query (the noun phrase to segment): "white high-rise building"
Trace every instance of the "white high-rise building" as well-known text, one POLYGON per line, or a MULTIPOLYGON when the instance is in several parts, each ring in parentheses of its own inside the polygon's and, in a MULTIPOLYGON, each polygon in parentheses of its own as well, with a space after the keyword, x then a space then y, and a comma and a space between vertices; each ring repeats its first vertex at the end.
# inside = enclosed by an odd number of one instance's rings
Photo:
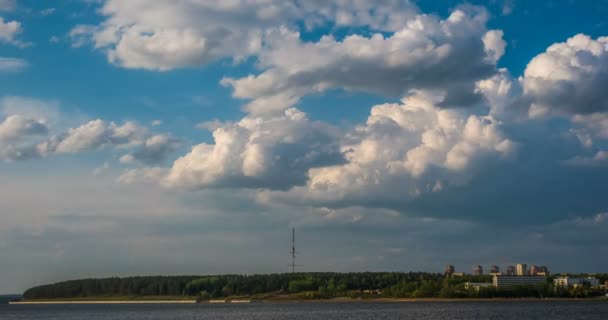
POLYGON ((517 264, 516 267, 516 275, 519 276, 524 276, 528 274, 527 271, 527 265, 525 264, 517 264))

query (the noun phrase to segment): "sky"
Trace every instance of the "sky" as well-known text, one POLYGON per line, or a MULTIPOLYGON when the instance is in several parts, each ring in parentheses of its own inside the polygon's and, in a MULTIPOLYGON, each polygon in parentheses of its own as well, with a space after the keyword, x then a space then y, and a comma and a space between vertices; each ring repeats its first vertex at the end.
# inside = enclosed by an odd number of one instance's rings
POLYGON ((448 263, 459 271, 470 273, 474 265, 546 264, 552 272, 607 272, 608 262, 608 89, 608 1, 533 1, 515 0, 463 1, 339 0, 334 1, 272 0, 70 0, 60 1, 0 0, 0 293, 18 293, 34 285, 75 278, 144 275, 243 273, 276 273, 288 271, 291 226, 296 228, 299 271, 442 271, 448 263))

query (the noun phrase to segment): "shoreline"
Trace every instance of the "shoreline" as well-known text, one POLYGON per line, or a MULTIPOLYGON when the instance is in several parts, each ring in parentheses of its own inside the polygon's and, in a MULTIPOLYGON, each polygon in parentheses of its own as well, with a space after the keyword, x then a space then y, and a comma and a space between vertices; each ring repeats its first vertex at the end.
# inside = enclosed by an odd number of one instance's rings
POLYGON ((51 305, 55 304, 59 305, 72 304, 195 304, 198 302, 195 300, 80 300, 82 301, 74 300, 73 301, 67 300, 59 300, 55 301, 51 300, 47 300, 45 301, 11 301, 7 304, 12 305, 51 305))
POLYGON ((388 298, 363 299, 336 298, 332 299, 270 299, 241 301, 219 300, 204 301, 190 300, 79 300, 52 300, 30 301, 11 301, 7 303, 10 305, 65 305, 76 304, 80 305, 87 304, 220 304, 229 305, 233 304, 268 303, 369 303, 440 303, 451 302, 455 303, 478 302, 569 302, 576 301, 580 302, 587 301, 603 301, 608 302, 608 300, 603 298, 490 298, 486 299, 474 298, 388 298))

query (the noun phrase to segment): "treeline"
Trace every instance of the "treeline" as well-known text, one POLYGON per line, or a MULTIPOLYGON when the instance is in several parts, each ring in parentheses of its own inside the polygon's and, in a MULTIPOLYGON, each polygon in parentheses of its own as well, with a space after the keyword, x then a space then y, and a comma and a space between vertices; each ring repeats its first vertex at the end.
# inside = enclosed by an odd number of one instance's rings
POLYGON ((146 276, 142 277, 91 279, 74 280, 39 286, 27 290, 23 295, 23 299, 50 299, 73 298, 99 297, 108 296, 179 296, 183 295, 185 286, 189 283, 201 277, 199 276, 146 276))
POLYGON ((255 275, 176 276, 137 277, 75 280, 40 286, 29 289, 24 294, 24 299, 58 299, 111 297, 166 296, 194 297, 202 300, 207 299, 245 296, 261 298, 274 295, 290 295, 291 297, 320 299, 346 296, 355 298, 362 297, 425 298, 438 297, 442 298, 493 297, 588 297, 602 294, 599 290, 586 287, 571 289, 553 288, 551 277, 544 286, 512 288, 508 290, 497 290, 493 288, 466 288, 465 282, 491 283, 491 276, 469 276, 451 278, 435 273, 409 272, 411 273, 298 273, 255 275))

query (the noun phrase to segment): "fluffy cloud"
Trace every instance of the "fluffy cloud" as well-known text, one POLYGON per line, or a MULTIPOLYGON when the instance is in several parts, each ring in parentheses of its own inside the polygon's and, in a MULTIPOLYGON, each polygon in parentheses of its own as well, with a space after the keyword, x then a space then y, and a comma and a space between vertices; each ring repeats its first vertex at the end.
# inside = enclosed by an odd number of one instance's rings
POLYGON ((5 21, 3 17, 0 17, 0 43, 4 43, 14 45, 20 47, 25 47, 30 44, 23 42, 16 38, 23 30, 20 22, 16 21, 5 21))
MULTIPOLYGON (((291 108, 281 113, 267 113, 247 116, 236 123, 211 123, 203 126, 213 131, 214 144, 203 143, 193 147, 189 154, 177 159, 169 169, 154 167, 129 170, 120 177, 121 182, 132 183, 138 180, 159 181, 166 187, 207 188, 258 188, 258 200, 265 203, 281 202, 291 204, 336 207, 364 206, 369 207, 396 208, 425 194, 440 192, 447 188, 464 184, 484 165, 513 157, 518 147, 502 131, 500 122, 490 116, 472 115, 465 109, 440 109, 444 98, 440 91, 414 91, 400 104, 384 104, 373 107, 366 123, 344 133, 322 123, 310 121, 302 111, 291 108)), ((133 160, 129 155, 124 161, 133 160)))
POLYGON ((37 156, 36 148, 31 141, 37 137, 44 136, 48 133, 48 128, 46 124, 43 120, 39 120, 19 115, 11 115, 0 121, 0 159, 15 160, 23 159, 37 156))
POLYGON ((347 0, 338 0, 329 2, 322 0, 313 0, 307 1, 294 2, 299 6, 300 18, 304 19, 305 23, 310 28, 327 22, 339 27, 368 27, 373 30, 390 31, 395 31, 403 27, 407 20, 419 12, 416 6, 410 0, 359 0, 355 1, 347 0))
MULTIPOLYGON (((101 26, 78 26, 71 31, 71 35, 77 45, 82 45, 84 38, 92 37, 95 47, 106 50, 110 62, 129 68, 139 68, 163 71, 181 67, 199 65, 225 57, 243 58, 256 51, 261 46, 261 33, 259 28, 253 28, 257 19, 249 18, 251 12, 258 12, 263 9, 261 5, 252 2, 236 1, 240 3, 230 3, 210 1, 178 1, 174 2, 137 0, 127 2, 109 0, 102 6, 101 13, 109 18, 101 26)), ((272 14, 268 18, 272 20, 272 14)))
POLYGON ((586 149, 594 149, 591 155, 584 149, 584 155, 578 155, 561 162, 567 164, 586 167, 604 165, 606 161, 605 141, 608 140, 608 95, 604 87, 608 81, 608 36, 595 39, 583 34, 578 34, 561 43, 556 43, 548 47, 545 52, 534 57, 527 66, 523 76, 516 80, 512 80, 503 75, 486 81, 478 86, 490 100, 503 112, 525 114, 527 118, 565 117, 570 119, 571 123, 570 133, 574 135, 586 149), (501 91, 496 89, 506 89, 501 91))
POLYGON ((565 42, 553 44, 543 53, 532 59, 525 70, 523 79, 521 79, 525 95, 531 104, 529 113, 531 117, 554 115, 588 114, 598 112, 608 111, 608 92, 604 89, 608 81, 608 37, 602 37, 595 39, 583 34, 578 34, 565 42))
POLYGON ((0 17, 0 41, 4 42, 5 43, 10 43, 15 40, 14 39, 16 35, 22 31, 20 22, 14 21, 7 21, 5 22, 4 18, 0 17))
POLYGON ((0 118, 0 160, 19 160, 44 157, 54 154, 69 154, 93 151, 106 148, 113 149, 125 149, 133 150, 122 158, 122 162, 131 162, 136 161, 148 164, 161 162, 178 147, 180 141, 165 134, 151 135, 146 128, 130 121, 120 124, 99 119, 88 121, 69 128, 66 123, 75 121, 65 121, 66 116, 58 113, 52 104, 37 100, 18 97, 5 97, 0 100, 0 118))
POLYGON ((608 81, 608 37, 601 37, 595 40, 585 34, 579 34, 562 43, 556 43, 548 47, 545 52, 538 55, 529 62, 522 77, 513 78, 507 69, 501 69, 492 77, 478 81, 476 85, 476 91, 484 95, 491 108, 492 114, 502 119, 512 119, 524 120, 535 118, 560 117, 570 117, 574 124, 580 126, 589 125, 588 129, 605 137, 608 134, 601 129, 606 127, 605 114, 608 110, 608 96, 603 88, 608 81))
POLYGON ((0 140, 11 140, 19 137, 23 135, 34 135, 43 134, 47 133, 48 129, 43 121, 36 120, 24 117, 20 115, 14 115, 7 117, 4 121, 0 123, 0 140))
POLYGON ((288 109, 283 114, 268 116, 248 116, 236 123, 224 123, 213 130, 214 144, 203 143, 193 147, 190 153, 176 160, 163 181, 167 186, 196 188, 209 187, 233 187, 283 189, 296 185, 305 184, 308 168, 334 164, 341 161, 342 157, 335 142, 336 138, 335 129, 325 124, 310 121, 305 114, 295 109, 288 109))
POLYGON ((474 90, 475 82, 491 76, 495 71, 495 62, 504 54, 505 44, 500 30, 486 30, 487 11, 474 7, 464 7, 456 10, 445 21, 433 15, 418 15, 406 21, 401 28, 387 36, 377 33, 368 37, 353 34, 340 41, 331 36, 324 36, 317 42, 302 42, 299 33, 283 29, 269 33, 266 39, 266 46, 259 54, 259 66, 267 70, 258 75, 252 75, 239 79, 225 78, 221 83, 234 87, 234 97, 253 100, 248 106, 249 111, 260 112, 287 108, 297 102, 300 97, 313 92, 320 92, 334 88, 383 94, 393 96, 401 96, 411 89, 440 89, 445 91, 446 97, 443 102, 445 106, 466 106, 479 102, 474 90))
POLYGON ((180 141, 165 134, 159 134, 148 138, 143 143, 140 148, 132 153, 127 154, 120 158, 121 163, 127 163, 140 162, 146 164, 157 164, 165 161, 172 152, 176 151, 179 146, 180 141))
POLYGON ((346 137, 342 147, 348 163, 338 165, 311 169, 307 186, 297 187, 287 192, 265 192, 260 195, 260 201, 283 201, 334 206, 362 205, 366 206, 395 207, 423 194, 441 191, 452 184, 458 184, 466 182, 484 159, 509 157, 515 153, 516 145, 502 134, 499 123, 488 116, 467 115, 463 110, 441 109, 436 106, 442 101, 434 93, 418 92, 404 99, 402 104, 385 104, 374 107, 365 125, 360 126, 346 137))
POLYGON ((121 125, 113 123, 107 123, 99 119, 88 122, 76 128, 72 128, 64 133, 51 136, 45 120, 38 120, 18 115, 10 115, 0 123, 0 154, 4 159, 13 160, 42 157, 57 153, 76 153, 96 150, 105 147, 130 147, 141 144, 144 129, 131 122, 127 122, 121 125))
POLYGON ((99 26, 84 25, 75 27, 70 33, 76 45, 81 45, 88 40, 92 40, 96 48, 104 48, 111 62, 127 68, 139 68, 163 71, 183 67, 200 65, 226 57, 240 60, 259 51, 262 46, 265 31, 280 25, 287 25, 297 27, 297 22, 302 22, 310 28, 331 22, 338 26, 367 26, 378 29, 393 29, 403 24, 404 19, 417 10, 407 1, 387 0, 379 1, 363 0, 354 2, 341 0, 329 3, 322 1, 247 0, 227 1, 161 1, 139 0, 128 1, 108 0, 103 5, 100 11, 107 19, 99 26))
POLYGON ((69 129, 66 133, 52 137, 46 141, 38 145, 38 149, 42 155, 53 153, 74 153, 95 150, 106 146, 125 147, 133 146, 141 144, 145 129, 140 127, 132 122, 126 122, 122 125, 118 125, 113 122, 107 123, 99 118, 88 122, 76 128, 69 129))
POLYGON ((522 100, 523 91, 519 82, 511 76, 507 69, 500 69, 495 75, 489 78, 478 81, 475 90, 484 96, 488 104, 491 115, 500 119, 506 119, 510 120, 517 119, 528 120, 528 114, 527 116, 528 106, 522 100))

